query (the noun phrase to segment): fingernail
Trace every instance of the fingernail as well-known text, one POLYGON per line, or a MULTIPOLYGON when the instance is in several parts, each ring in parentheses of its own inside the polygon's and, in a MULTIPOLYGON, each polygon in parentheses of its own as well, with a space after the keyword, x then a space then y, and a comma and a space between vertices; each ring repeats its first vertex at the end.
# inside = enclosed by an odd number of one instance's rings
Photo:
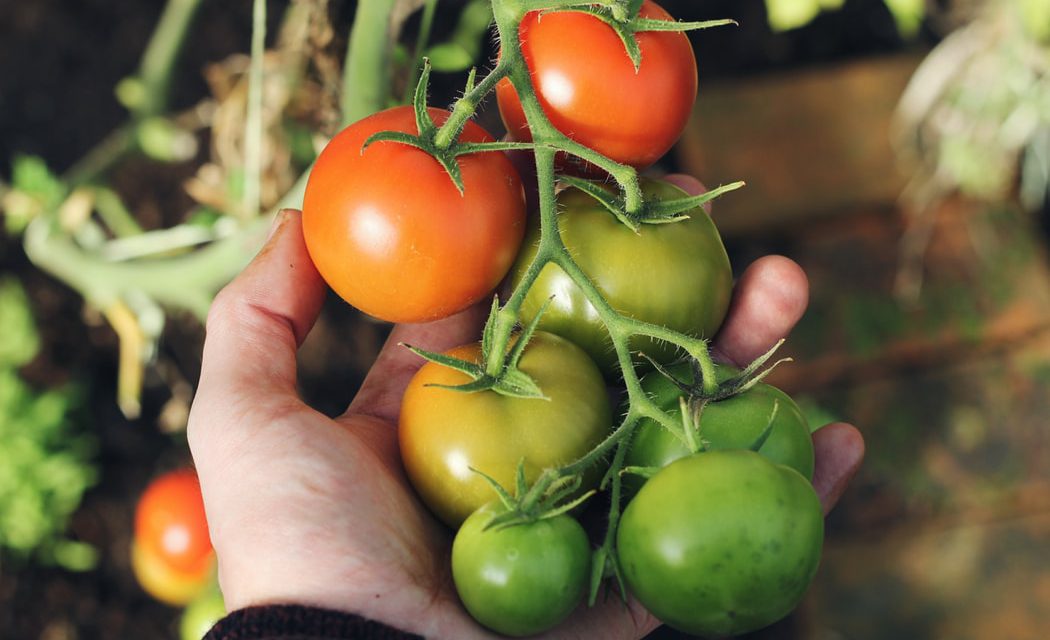
POLYGON ((266 243, 268 243, 272 240, 276 233, 288 218, 288 210, 282 209, 277 212, 274 218, 266 239, 266 243))

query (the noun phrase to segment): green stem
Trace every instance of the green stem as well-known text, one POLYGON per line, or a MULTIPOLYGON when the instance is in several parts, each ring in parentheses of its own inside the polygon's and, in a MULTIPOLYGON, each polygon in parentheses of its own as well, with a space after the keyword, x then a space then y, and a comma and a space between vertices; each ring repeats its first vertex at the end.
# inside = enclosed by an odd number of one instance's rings
POLYGON ((249 72, 249 85, 245 131, 244 158, 244 188, 241 213, 248 218, 257 216, 260 209, 260 200, 262 129, 262 107, 264 78, 263 73, 263 66, 265 51, 266 23, 266 0, 254 0, 251 48, 251 60, 249 72))
POLYGON ((201 4, 201 0, 168 0, 164 10, 143 56, 139 69, 138 76, 143 88, 143 100, 135 109, 134 115, 139 118, 160 114, 166 110, 172 71, 191 24, 201 4))
POLYGON ((435 137, 435 146, 439 149, 446 149, 453 143, 467 120, 473 115, 485 96, 492 91, 500 80, 507 76, 510 70, 510 64, 502 58, 495 68, 477 85, 472 90, 456 101, 451 114, 448 119, 439 129, 435 137))
POLYGON ((402 103, 410 105, 420 73, 422 54, 429 40, 438 0, 426 0, 424 7, 411 61, 411 70, 402 99, 402 103))
POLYGON ((397 0, 360 0, 357 7, 345 58, 342 97, 342 117, 346 125, 386 108, 390 90, 390 69, 392 17, 397 0))

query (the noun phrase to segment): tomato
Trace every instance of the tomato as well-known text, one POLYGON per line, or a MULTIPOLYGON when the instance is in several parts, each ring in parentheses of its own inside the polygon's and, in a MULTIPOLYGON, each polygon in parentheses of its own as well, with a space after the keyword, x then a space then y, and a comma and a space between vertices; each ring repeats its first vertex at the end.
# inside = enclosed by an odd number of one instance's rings
POLYGON ((210 539, 199 483, 195 472, 188 468, 167 473, 153 480, 139 499, 135 515, 135 538, 138 545, 176 572, 190 576, 204 575, 213 564, 214 554, 210 539))
MULTIPOLYGON (((699 207, 689 212, 690 219, 670 224, 643 225, 637 234, 618 221, 592 197, 572 187, 558 194, 559 225, 564 243, 583 271, 587 273, 615 310, 619 313, 699 337, 712 337, 727 313, 732 289, 732 272, 722 240, 708 214, 699 207)), ((549 299, 553 298, 539 323, 542 329, 564 336, 582 347, 610 377, 619 370, 609 333, 581 289, 559 267, 548 263, 529 292, 520 311, 523 321, 531 320, 549 299)), ((511 272, 511 284, 517 286, 537 251, 540 232, 538 221, 531 224, 521 252, 511 272)), ((657 361, 670 361, 677 353, 671 345, 637 337, 630 342, 632 352, 643 350, 657 361)), ((645 180, 641 183, 646 198, 670 199, 687 196, 684 191, 666 182, 645 180)))
POLYGON ((226 615, 226 610, 222 594, 217 587, 208 589, 189 604, 181 616, 179 626, 179 635, 182 640, 201 640, 218 621, 226 615))
MULTIPOLYGON (((808 479, 812 478, 814 463, 814 451, 807 419, 792 398, 776 387, 763 383, 759 383, 742 394, 705 405, 701 416, 700 435, 712 450, 748 448, 761 436, 767 425, 776 403, 777 409, 771 432, 758 452, 773 461, 791 467, 808 479)), ((655 421, 643 419, 638 426, 628 451, 625 464, 635 466, 662 467, 690 453, 685 444, 655 421)), ((683 394, 673 383, 655 370, 642 378, 642 387, 658 406, 680 419, 679 399, 683 394)), ((676 365, 670 369, 679 379, 693 380, 688 365, 676 365)), ((717 379, 724 380, 738 372, 730 366, 717 365, 717 379)), ((629 485, 639 486, 638 475, 629 475, 624 477, 629 485)))
POLYGON ((503 528, 483 529, 492 518, 504 510, 498 502, 483 507, 468 517, 454 539, 452 550, 452 572, 457 591, 465 607, 478 622, 499 633, 512 636, 528 636, 550 629, 568 616, 580 602, 589 581, 590 567, 590 547, 586 533, 576 520, 564 514, 547 519, 503 528))
MULTIPOLYGON (((487 296, 505 275, 518 249, 524 231, 525 203, 521 180, 508 159, 497 151, 459 156, 464 188, 462 195, 440 163, 424 151, 405 144, 390 141, 373 143, 362 153, 362 144, 374 133, 387 130, 417 134, 412 107, 398 107, 372 115, 342 130, 322 151, 310 175, 303 203, 303 229, 309 254, 323 278, 343 299, 367 314, 392 322, 422 322, 448 316, 487 296)), ((469 121, 459 140, 486 143, 493 140, 482 128, 469 121)), ((439 124, 447 119, 449 112, 430 108, 431 117, 439 124)))
POLYGON ((153 548, 134 539, 131 545, 131 564, 134 575, 143 590, 156 599, 172 606, 184 606, 204 593, 216 581, 215 574, 214 555, 210 560, 208 566, 200 572, 184 572, 174 568, 153 548))
POLYGON ((618 555, 626 585, 644 606, 666 624, 687 633, 722 637, 751 631, 773 623, 789 613, 802 598, 817 569, 823 540, 823 517, 819 500, 809 481, 794 470, 747 450, 701 452, 670 464, 645 484, 624 510, 617 534, 618 555))
MULTIPOLYGON (((692 110, 697 92, 697 69, 694 53, 687 37, 682 32, 642 32, 635 35, 641 51, 641 64, 636 72, 620 38, 611 27, 593 16, 576 12, 531 13, 522 20, 519 31, 523 55, 530 71, 533 85, 545 114, 557 129, 574 140, 618 162, 641 168, 649 166, 667 152, 680 135, 692 110)), ((532 140, 517 93, 506 78, 497 85, 497 99, 501 115, 509 133, 519 140, 532 140)), ((640 17, 663 20, 674 20, 660 6, 648 0, 641 6, 640 17)))
MULTIPOLYGON (((492 391, 464 393, 426 385, 457 385, 470 381, 464 373, 428 362, 412 378, 405 393, 400 415, 399 436, 402 459, 409 479, 426 505, 441 519, 455 529, 466 517, 496 497, 491 485, 471 468, 484 472, 512 492, 519 461, 524 460, 527 480, 534 481, 543 469, 572 463, 593 448, 610 432, 612 416, 605 385, 599 370, 582 350, 557 336, 537 331, 526 348, 518 367, 535 380, 548 399, 527 399, 508 397, 492 391)), ((473 344, 452 349, 449 354, 463 359, 477 361, 481 346, 473 344)), ((585 484, 595 485, 599 473, 596 469, 585 484)))

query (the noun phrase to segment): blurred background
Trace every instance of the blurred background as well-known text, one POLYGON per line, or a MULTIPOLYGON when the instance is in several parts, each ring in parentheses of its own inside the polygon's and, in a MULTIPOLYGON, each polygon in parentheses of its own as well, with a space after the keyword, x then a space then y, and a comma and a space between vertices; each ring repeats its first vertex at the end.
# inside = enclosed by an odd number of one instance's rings
MULTIPOLYGON (((691 33, 702 79, 694 118, 676 148, 656 170, 692 172, 710 186, 745 179, 747 187, 717 201, 714 214, 738 273, 760 254, 783 253, 802 263, 811 280, 811 308, 784 348, 796 361, 777 370, 771 381, 800 398, 813 421, 853 421, 864 432, 869 452, 860 474, 829 518, 825 556, 815 584, 795 615, 752 637, 803 639, 976 638, 1042 639, 1050 625, 1050 288, 1047 258, 1050 168, 1050 0, 667 0, 662 4, 680 20, 734 18, 740 26, 691 33)), ((213 294, 250 259, 282 198, 294 202, 301 176, 326 138, 339 129, 345 51, 357 3, 340 0, 267 1, 260 108, 249 107, 253 9, 250 1, 39 0, 0 3, 0 565, 0 638, 52 640, 179 637, 183 606, 163 604, 144 592, 131 567, 135 504, 152 479, 189 464, 184 427, 200 364, 203 317, 213 294), (245 136, 246 119, 265 132, 259 141, 245 136)), ((470 63, 486 64, 495 55, 483 2, 393 2, 399 43, 390 50, 390 97, 404 96, 418 52, 435 61, 431 103, 447 105, 461 88, 470 63)), ((301 354, 303 395, 328 414, 342 411, 389 330, 332 298, 301 354)), ((491 104, 478 118, 493 133, 503 126, 491 104)))

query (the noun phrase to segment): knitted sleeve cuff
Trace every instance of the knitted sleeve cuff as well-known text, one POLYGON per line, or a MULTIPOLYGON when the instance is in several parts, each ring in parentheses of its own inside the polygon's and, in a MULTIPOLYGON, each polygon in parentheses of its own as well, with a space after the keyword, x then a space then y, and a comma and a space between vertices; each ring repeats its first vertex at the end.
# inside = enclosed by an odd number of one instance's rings
POLYGON ((405 640, 421 638, 416 636, 349 613, 297 605, 269 605, 242 609, 231 613, 221 620, 209 631, 203 640, 341 640, 345 639, 376 640, 405 640))

